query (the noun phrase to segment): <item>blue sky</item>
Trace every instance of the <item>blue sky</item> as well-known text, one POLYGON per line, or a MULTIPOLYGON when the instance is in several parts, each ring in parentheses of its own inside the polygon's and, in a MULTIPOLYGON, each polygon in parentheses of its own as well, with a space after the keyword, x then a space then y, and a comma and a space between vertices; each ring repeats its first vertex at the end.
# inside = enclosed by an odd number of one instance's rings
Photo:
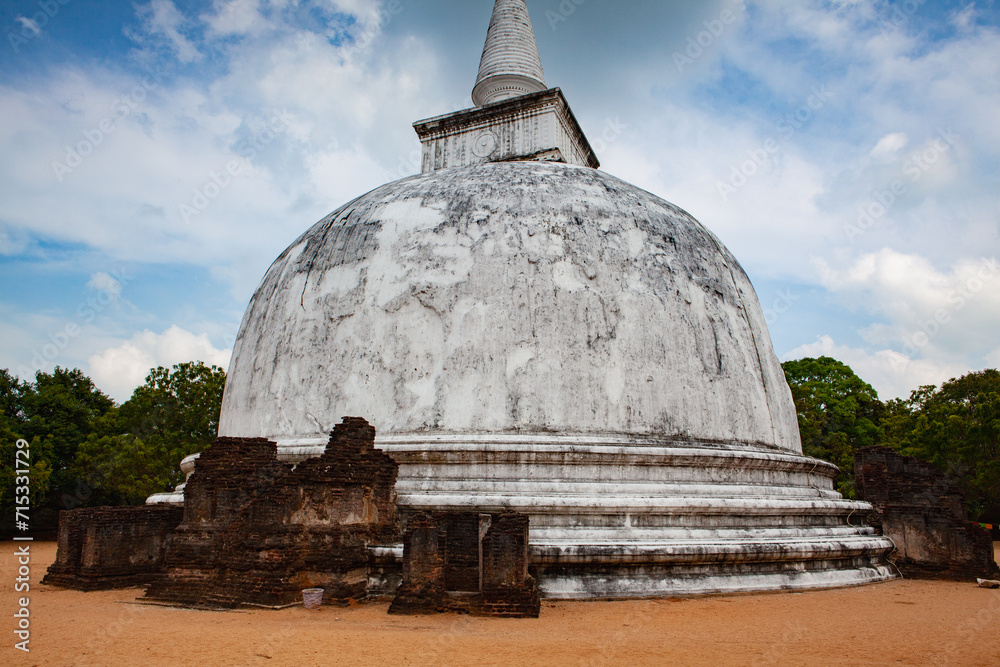
MULTIPOLYGON (((334 208, 378 185, 417 172, 414 121, 468 106, 492 4, 489 0, 7 0, 0 8, 0 363, 23 377, 55 365, 80 367, 116 399, 125 399, 151 368, 197 358, 225 366, 244 308, 271 261, 297 236, 334 208)), ((1000 12, 992 1, 701 1, 528 0, 549 85, 562 87, 597 150, 605 169, 689 210, 728 245, 750 274, 765 310, 776 351, 782 359, 827 354, 844 360, 887 398, 973 370, 1000 366, 1000 163, 1000 12)))

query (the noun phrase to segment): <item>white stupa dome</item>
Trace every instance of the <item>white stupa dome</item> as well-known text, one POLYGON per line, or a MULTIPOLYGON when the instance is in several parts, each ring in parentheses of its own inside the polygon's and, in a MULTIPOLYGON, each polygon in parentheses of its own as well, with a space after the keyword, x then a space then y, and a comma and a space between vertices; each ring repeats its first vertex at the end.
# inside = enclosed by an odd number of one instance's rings
POLYGON ((362 415, 377 426, 380 435, 528 433, 618 435, 770 446, 801 453, 794 407, 750 281, 734 257, 711 233, 684 211, 632 185, 591 168, 540 162, 505 162, 437 171, 388 184, 340 208, 301 236, 271 267, 250 304, 237 340, 226 388, 219 435, 270 438, 282 443, 322 442, 343 415, 362 415))

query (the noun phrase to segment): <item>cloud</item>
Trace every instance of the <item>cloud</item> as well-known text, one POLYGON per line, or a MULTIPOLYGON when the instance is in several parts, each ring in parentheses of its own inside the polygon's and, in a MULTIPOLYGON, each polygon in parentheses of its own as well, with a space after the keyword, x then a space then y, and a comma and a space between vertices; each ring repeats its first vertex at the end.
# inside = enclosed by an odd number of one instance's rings
POLYGON ((223 36, 253 34, 258 34, 270 28, 270 23, 262 14, 260 10, 260 0, 215 0, 212 7, 213 13, 201 16, 202 20, 206 22, 213 35, 223 36))
POLYGON ((858 376, 874 387, 882 400, 908 397, 911 391, 926 385, 936 385, 969 372, 968 367, 960 363, 941 363, 924 359, 914 360, 889 348, 873 351, 838 344, 829 336, 821 336, 814 342, 799 347, 784 356, 784 360, 826 356, 836 359, 850 366, 858 376))
POLYGON ((22 16, 18 16, 15 21, 19 22, 26 29, 37 35, 41 34, 41 30, 37 23, 33 20, 29 18, 22 16))
POLYGON ((30 240, 23 230, 15 230, 0 227, 0 256, 14 256, 22 254, 30 245, 30 240))
MULTIPOLYGON (((226 265, 246 265, 249 257, 259 278, 272 260, 302 231, 340 205, 377 186, 418 145, 410 124, 440 95, 431 49, 417 38, 376 50, 377 39, 360 48, 350 43, 333 43, 321 32, 304 31, 290 15, 278 14, 276 31, 225 46, 226 71, 207 80, 94 65, 58 67, 51 76, 16 86, 0 84, 0 153, 20 156, 0 163, 0 219, 8 239, 0 248, 7 255, 22 247, 17 235, 84 245, 117 260, 144 262, 189 262, 226 275, 226 265)), ((187 21, 170 2, 157 1, 144 6, 146 37, 163 34, 187 21)), ((357 3, 370 24, 372 3, 357 3)), ((241 285, 240 299, 250 297, 241 285)))
POLYGON ((853 304, 883 319, 862 330, 862 334, 869 343, 892 345, 908 356, 962 359, 973 365, 996 344, 996 333, 1000 328, 1000 266, 996 257, 962 260, 943 271, 936 268, 927 258, 886 249, 861 256, 842 269, 833 269, 825 260, 817 259, 816 264, 823 285, 844 302, 853 304))
POLYGON ((870 156, 878 160, 888 161, 895 158, 899 152, 909 143, 909 139, 905 132, 896 132, 882 137, 870 153, 870 156))
POLYGON ((89 360, 89 373, 95 384, 119 402, 127 400, 136 387, 141 385, 151 369, 161 366, 170 367, 176 364, 193 361, 200 361, 227 369, 232 351, 215 349, 205 334, 197 335, 173 325, 160 335, 148 330, 135 334, 131 339, 115 347, 111 347, 91 356, 89 360))
MULTIPOLYGON (((147 5, 137 5, 137 11, 144 20, 145 36, 156 38, 160 37, 164 38, 181 63, 192 63, 202 59, 202 55, 194 44, 180 30, 191 24, 170 0, 153 0, 147 5)), ((129 33, 130 36, 142 38, 143 34, 129 33)))
POLYGON ((103 272, 93 273, 87 284, 87 286, 93 289, 106 292, 111 295, 117 298, 121 293, 122 285, 119 281, 108 274, 103 272))
POLYGON ((956 11, 951 15, 949 20, 951 24, 964 31, 969 31, 974 27, 979 17, 979 13, 975 2, 971 2, 962 9, 956 11))

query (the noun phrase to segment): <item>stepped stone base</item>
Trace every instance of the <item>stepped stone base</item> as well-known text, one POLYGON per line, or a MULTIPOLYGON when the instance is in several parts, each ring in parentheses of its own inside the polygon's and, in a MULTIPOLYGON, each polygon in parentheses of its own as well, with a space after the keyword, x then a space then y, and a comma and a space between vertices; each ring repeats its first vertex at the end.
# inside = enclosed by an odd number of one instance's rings
MULTIPOLYGON (((542 599, 625 599, 758 591, 800 590, 861 585, 889 580, 896 576, 885 557, 894 549, 891 541, 863 522, 872 505, 843 499, 832 487, 837 468, 822 461, 765 447, 616 436, 500 435, 416 435, 384 435, 375 443, 400 465, 396 488, 401 512, 521 512, 530 518, 529 559, 542 599)), ((399 544, 373 547, 368 593, 391 596, 401 576, 403 547, 399 544)), ((301 440, 279 444, 279 458, 300 461, 318 453, 317 443, 301 440)))

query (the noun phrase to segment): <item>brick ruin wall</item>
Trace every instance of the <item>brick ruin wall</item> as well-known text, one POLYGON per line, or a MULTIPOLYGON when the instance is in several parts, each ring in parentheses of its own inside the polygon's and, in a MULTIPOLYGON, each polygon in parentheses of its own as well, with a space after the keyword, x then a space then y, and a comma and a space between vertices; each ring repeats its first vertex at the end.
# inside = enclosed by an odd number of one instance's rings
POLYGON ((366 596, 368 574, 368 545, 398 543, 399 531, 394 488, 398 466, 386 454, 374 449, 375 430, 364 419, 346 418, 334 431, 324 454, 293 467, 277 460, 275 443, 264 440, 222 438, 201 457, 186 487, 184 519, 167 554, 165 576, 152 584, 145 595, 148 599, 183 604, 228 607, 244 605, 283 606, 298 602, 302 588, 325 588, 324 602, 333 603, 366 596))
POLYGON ((171 544, 174 531, 183 518, 183 509, 175 507, 146 506, 142 507, 117 507, 83 508, 60 512, 57 556, 41 583, 86 591, 140 586, 153 582, 162 572, 165 565, 165 556, 171 544))
POLYGON ((516 513, 440 512, 408 514, 405 534, 401 533, 394 489, 398 467, 390 457, 374 448, 375 431, 364 419, 347 418, 335 429, 323 455, 294 466, 278 461, 276 443, 263 439, 221 438, 202 454, 185 488, 185 508, 161 506, 81 509, 61 513, 58 555, 44 583, 85 590, 147 585, 146 600, 226 609, 249 604, 276 608, 298 602, 304 588, 323 588, 327 604, 367 597, 370 576, 394 564, 379 563, 368 547, 404 543, 403 582, 398 588, 390 613, 428 613, 449 611, 499 617, 538 617, 540 604, 536 582, 528 573, 528 516, 516 513))
POLYGON ((858 499, 872 503, 874 510, 868 518, 868 524, 877 528, 894 542, 896 549, 891 559, 905 577, 964 580, 983 578, 996 579, 1000 574, 994 555, 991 533, 968 519, 964 496, 947 476, 936 467, 912 457, 904 457, 885 447, 870 447, 858 451, 855 456, 855 481, 858 499))
POLYGON ((403 580, 389 609, 390 614, 420 614, 456 612, 480 616, 513 617, 537 617, 541 608, 536 581, 528 574, 528 515, 511 512, 491 514, 445 512, 416 512, 404 517, 404 541, 403 580))

